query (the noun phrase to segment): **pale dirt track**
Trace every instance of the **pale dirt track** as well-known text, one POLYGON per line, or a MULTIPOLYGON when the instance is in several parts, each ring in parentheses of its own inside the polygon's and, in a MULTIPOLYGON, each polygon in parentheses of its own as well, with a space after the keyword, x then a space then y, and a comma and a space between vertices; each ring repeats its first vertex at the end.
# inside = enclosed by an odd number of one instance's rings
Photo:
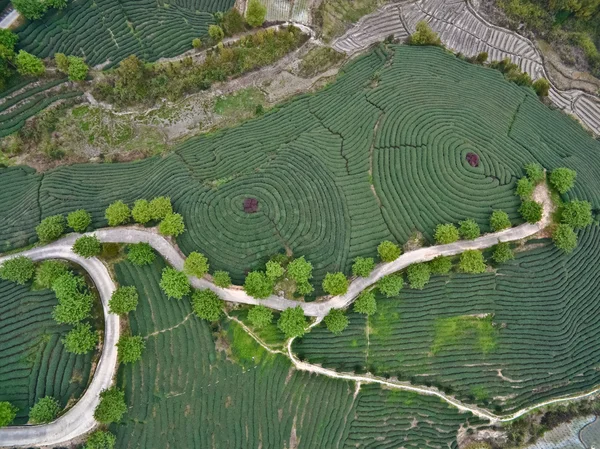
MULTIPOLYGON (((97 425, 93 415, 99 400, 99 392, 111 386, 117 367, 117 344, 119 337, 119 317, 108 312, 108 301, 116 287, 103 263, 97 258, 85 259, 72 253, 72 245, 80 235, 72 234, 50 244, 0 258, 0 263, 17 256, 24 255, 36 261, 48 259, 65 259, 76 263, 89 273, 100 295, 104 311, 105 325, 103 350, 93 380, 77 404, 52 423, 33 426, 13 426, 0 429, 0 447, 10 447, 52 446, 65 443, 88 432, 97 425)), ((263 300, 257 300, 238 288, 219 288, 206 279, 189 278, 194 288, 208 288, 219 294, 221 298, 229 302, 245 304, 260 304, 279 310, 297 306, 302 307, 306 315, 316 317, 316 325, 332 308, 345 308, 357 297, 360 292, 374 284, 385 275, 401 270, 411 264, 428 261, 440 255, 456 255, 466 250, 487 248, 499 242, 517 241, 531 236, 546 227, 549 222, 552 205, 544 187, 538 186, 535 197, 543 202, 544 210, 543 218, 538 224, 525 224, 503 231, 486 235, 474 240, 423 248, 403 254, 396 261, 379 265, 368 278, 358 278, 352 281, 346 294, 330 298, 322 302, 304 303, 273 295, 263 300)), ((570 400, 592 395, 600 389, 578 395, 555 399, 520 410, 508 416, 500 417, 476 406, 464 404, 434 388, 418 387, 369 375, 356 375, 349 373, 341 373, 299 361, 292 353, 290 340, 287 347, 288 356, 297 369, 337 378, 364 383, 379 383, 388 387, 436 396, 463 411, 467 411, 492 422, 513 420, 531 410, 548 404, 570 400)), ((181 271, 185 257, 178 247, 168 239, 158 234, 156 229, 128 226, 98 230, 88 234, 97 236, 102 242, 127 243, 147 242, 171 265, 181 271)))

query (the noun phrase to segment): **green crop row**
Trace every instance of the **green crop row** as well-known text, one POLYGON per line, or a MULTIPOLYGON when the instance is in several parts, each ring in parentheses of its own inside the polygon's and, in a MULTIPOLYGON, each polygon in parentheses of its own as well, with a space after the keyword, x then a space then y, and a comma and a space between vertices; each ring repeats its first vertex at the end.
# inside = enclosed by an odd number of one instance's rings
POLYGON ((138 267, 126 262, 116 265, 117 278, 121 284, 135 285, 142 298, 135 312, 129 315, 132 332, 146 337, 146 348, 141 362, 120 367, 117 384, 125 390, 129 409, 122 422, 110 428, 117 434, 119 448, 138 448, 172 446, 191 448, 217 448, 294 447, 298 449, 360 447, 381 447, 380 438, 385 437, 386 447, 398 446, 407 439, 411 442, 407 447, 441 447, 456 447, 456 432, 460 425, 473 418, 468 414, 462 414, 437 399, 390 391, 371 386, 363 386, 356 396, 353 383, 291 370, 289 362, 281 355, 269 355, 244 332, 236 332, 236 324, 225 319, 212 325, 192 315, 189 300, 167 300, 158 285, 164 261, 157 259, 152 266, 138 267), (411 426, 416 418, 417 426, 411 426))
POLYGON ((0 401, 9 401, 19 409, 14 425, 27 422, 29 409, 39 399, 45 396, 51 396, 57 399, 64 408, 70 400, 80 396, 86 388, 90 374, 92 354, 84 355, 77 355, 66 352, 60 340, 66 335, 70 327, 56 324, 52 318, 52 310, 56 303, 54 295, 50 290, 30 291, 28 286, 20 286, 13 283, 0 281, 0 361, 0 401))
POLYGON ((294 350, 306 360, 342 371, 369 371, 384 376, 394 376, 423 385, 435 385, 452 392, 463 400, 506 412, 551 398, 587 390, 600 383, 595 355, 600 349, 600 323, 597 281, 600 271, 600 228, 594 227, 581 233, 579 246, 571 256, 565 256, 548 242, 540 247, 517 253, 517 259, 499 267, 498 272, 475 275, 454 274, 449 280, 445 277, 434 277, 422 292, 404 288, 398 298, 387 299, 378 296, 378 313, 367 320, 352 314, 349 328, 341 336, 332 336, 322 324, 294 345, 294 350), (364 343, 368 331, 368 348, 364 343))
POLYGON ((545 107, 531 91, 506 82, 499 72, 463 62, 436 48, 397 47, 376 50, 349 64, 337 81, 315 95, 301 97, 237 127, 188 140, 167 157, 114 165, 86 164, 59 168, 40 175, 17 176, 10 169, 2 172, 0 187, 10 190, 1 214, 9 219, 0 223, 1 247, 14 248, 32 240, 36 223, 43 217, 83 208, 92 212, 95 227, 105 227, 104 210, 112 201, 170 196, 176 209, 184 216, 187 231, 177 239, 184 252, 200 251, 210 259, 213 268, 230 271, 234 282, 242 282, 246 271, 260 269, 275 252, 291 251, 295 256, 303 255, 314 265, 316 286, 327 271, 346 271, 356 256, 375 256, 377 243, 388 238, 402 244, 418 230, 430 241, 436 224, 474 218, 485 232, 492 209, 505 209, 515 225, 520 222, 514 184, 526 162, 537 161, 548 169, 566 165, 578 171, 578 181, 572 195, 590 201, 593 207, 600 205, 600 178, 594 167, 600 145, 569 119, 545 107), (247 197, 259 200, 257 213, 245 214, 242 203, 247 197), (472 167, 465 161, 468 151, 479 155, 479 167, 472 167), (34 192, 37 182, 40 200, 14 201, 34 192), (38 209, 38 213, 23 213, 23 207, 38 209))
POLYGON ((190 49, 192 38, 206 35, 208 26, 214 22, 212 13, 229 9, 233 6, 232 0, 177 0, 166 2, 154 2, 150 0, 135 1, 129 0, 118 2, 107 0, 84 0, 72 2, 63 10, 50 10, 43 20, 30 21, 18 30, 20 47, 40 57, 51 57, 57 52, 85 57, 90 66, 107 62, 111 66, 133 53, 146 61, 153 61, 163 57, 172 57, 190 49))

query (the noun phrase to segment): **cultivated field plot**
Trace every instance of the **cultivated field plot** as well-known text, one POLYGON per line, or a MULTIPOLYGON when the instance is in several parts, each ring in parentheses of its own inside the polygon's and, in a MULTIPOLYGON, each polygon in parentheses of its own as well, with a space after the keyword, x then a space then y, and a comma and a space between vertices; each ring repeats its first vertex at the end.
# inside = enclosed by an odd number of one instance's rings
MULTIPOLYGON (((505 209, 517 225, 519 200, 514 194, 514 184, 526 162, 537 161, 548 169, 565 165, 578 170, 578 181, 572 195, 591 201, 594 208, 600 206, 599 144, 571 119, 544 106, 531 91, 507 82, 499 72, 466 63, 439 49, 393 46, 388 49, 380 48, 348 65, 336 83, 316 94, 303 96, 240 126, 189 140, 169 156, 130 163, 63 167, 41 175, 17 173, 15 169, 0 171, 0 192, 10 188, 10 199, 39 190, 40 218, 84 207, 92 212, 95 226, 105 226, 104 209, 112 201, 169 195, 186 220, 187 230, 177 241, 185 253, 198 249, 209 257, 213 269, 231 270, 235 282, 242 281, 245 271, 260 268, 272 253, 288 250, 296 256, 303 255, 314 264, 316 285, 326 271, 348 270, 353 257, 375 255, 376 244, 387 238, 403 243, 418 230, 430 241, 436 224, 474 218, 486 232, 491 209, 505 209), (247 197, 258 200, 257 213, 245 213, 242 204, 247 197), (479 166, 473 167, 466 162, 467 152, 479 154, 479 166)), ((4 247, 17 247, 34 234, 34 220, 17 227, 0 222, 4 247)), ((2 218, 24 214, 18 202, 0 203, 2 218)), ((36 207, 33 200, 24 204, 36 207)))
POLYGON ((456 447, 455 437, 459 426, 473 416, 459 413, 440 400, 384 390, 377 387, 364 387, 356 396, 354 383, 294 371, 285 357, 268 355, 237 324, 223 320, 213 328, 192 314, 189 299, 169 300, 162 293, 158 284, 164 262, 157 259, 153 265, 141 268, 124 262, 115 267, 120 284, 135 285, 140 293, 140 302, 136 311, 129 315, 132 332, 146 337, 146 348, 141 361, 131 366, 122 366, 119 372, 117 384, 126 390, 126 400, 130 407, 122 422, 112 428, 118 436, 117 448, 175 447, 197 448, 316 447, 339 448, 372 447, 375 442, 381 447, 395 447, 402 443, 412 448, 439 447, 456 447))
POLYGON ((68 80, 65 78, 60 78, 45 82, 21 83, 6 91, 2 92, 0 99, 0 138, 11 134, 22 128, 26 120, 40 112, 52 104, 60 101, 78 97, 82 95, 82 91, 77 90, 67 89, 66 85, 61 87, 68 80))
POLYGON ((29 409, 39 399, 48 395, 58 399, 63 408, 69 400, 78 398, 86 388, 90 374, 92 354, 78 355, 67 353, 60 340, 68 333, 70 326, 56 324, 51 315, 53 307, 57 304, 55 294, 51 290, 31 291, 28 286, 20 286, 11 282, 0 281, 0 361, 0 401, 9 401, 19 409, 14 425, 27 423, 29 409))
POLYGON ((48 57, 57 52, 85 57, 88 64, 93 65, 108 62, 111 66, 133 53, 146 61, 153 61, 162 57, 175 56, 191 48, 191 42, 193 38, 206 35, 208 26, 214 22, 212 13, 229 9, 233 6, 233 0, 172 0, 165 2, 158 2, 150 0, 73 0, 65 10, 51 10, 42 20, 30 21, 18 31, 20 47, 40 57, 48 57))
POLYGON ((345 371, 368 371, 395 376, 420 384, 430 384, 452 388, 458 397, 468 402, 483 404, 492 409, 499 405, 505 412, 551 398, 587 390, 600 383, 597 354, 600 349, 600 325, 598 293, 600 274, 600 228, 594 227, 580 234, 580 247, 570 256, 563 255, 549 243, 520 253, 514 261, 499 267, 498 272, 479 275, 453 275, 449 282, 447 277, 435 277, 421 293, 404 288, 398 298, 378 298, 379 312, 367 322, 364 317, 352 316, 351 325, 340 337, 333 337, 322 327, 312 330, 294 349, 308 361, 345 371))

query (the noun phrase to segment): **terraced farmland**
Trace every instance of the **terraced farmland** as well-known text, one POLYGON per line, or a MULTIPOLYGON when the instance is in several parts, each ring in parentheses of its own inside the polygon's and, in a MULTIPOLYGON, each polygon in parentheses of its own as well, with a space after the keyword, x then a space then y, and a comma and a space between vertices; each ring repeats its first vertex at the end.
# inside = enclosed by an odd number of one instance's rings
POLYGON ((600 271, 600 229, 596 226, 580 234, 579 248, 570 256, 561 255, 558 250, 547 244, 520 252, 515 260, 499 268, 498 272, 479 275, 453 275, 450 281, 444 277, 435 277, 421 293, 405 288, 397 299, 378 298, 379 312, 367 322, 364 318, 353 316, 348 330, 340 337, 333 337, 320 327, 314 330, 294 347, 306 360, 344 371, 363 370, 396 376, 420 384, 433 384, 453 389, 457 397, 493 408, 500 406, 504 412, 555 397, 587 390, 600 383, 596 354, 599 350, 600 338, 598 287, 600 271))
POLYGON ((28 286, 20 286, 10 282, 0 281, 0 360, 0 401, 9 401, 19 409, 15 424, 27 423, 29 408, 39 399, 47 395, 52 396, 60 401, 61 407, 65 407, 70 400, 78 398, 86 388, 90 374, 92 354, 82 355, 74 355, 66 352, 60 340, 66 335, 71 327, 56 324, 51 315, 56 299, 54 293, 49 290, 31 291, 28 286))
MULTIPOLYGON (((353 257, 374 255, 378 242, 388 238, 403 243, 416 231, 421 231, 429 241, 435 225, 472 217, 487 231, 491 209, 504 208, 517 225, 519 201, 512 191, 525 163, 536 160, 549 169, 564 165, 577 169, 579 181, 572 195, 600 206, 600 179, 597 160, 600 143, 590 138, 575 122, 541 104, 533 92, 505 81, 499 72, 463 62, 437 48, 381 47, 347 66, 337 82, 315 95, 301 97, 240 126, 189 140, 168 156, 130 163, 103 165, 86 164, 52 170, 42 175, 11 169, 0 172, 0 187, 7 179, 8 202, 2 203, 2 217, 23 216, 22 206, 12 198, 39 194, 39 218, 83 207, 93 212, 95 226, 106 226, 102 211, 112 200, 169 195, 186 220, 187 230, 177 241, 185 253, 198 249, 209 257, 212 268, 231 271, 235 282, 240 282, 246 271, 261 267, 271 254, 287 250, 307 257, 315 267, 316 285, 326 271, 347 271, 353 257), (258 200, 257 213, 244 213, 243 202, 247 197, 258 200), (473 167, 465 161, 468 151, 479 155, 479 167, 473 167)), ((27 213, 27 220, 18 229, 12 222, 0 223, 3 248, 15 248, 34 237, 35 213, 27 213)), ((35 201, 25 203, 35 209, 35 201)))
POLYGON ((77 0, 69 3, 68 7, 63 10, 52 10, 41 20, 29 22, 18 30, 20 47, 40 57, 47 57, 59 52, 85 57, 90 66, 107 62, 110 67, 131 54, 135 54, 144 60, 153 61, 162 57, 174 56, 190 49, 192 38, 206 35, 208 26, 214 22, 212 13, 226 10, 232 7, 234 2, 230 0, 175 0, 167 2, 154 2, 150 0, 127 0, 116 2, 109 0, 77 0))
POLYGON ((146 349, 140 363, 120 367, 117 384, 125 388, 129 409, 122 422, 111 429, 118 435, 117 448, 169 447, 216 448, 291 447, 310 448, 374 447, 375 438, 391 445, 409 438, 408 447, 456 447, 456 431, 471 415, 463 414, 436 399, 383 390, 377 387, 363 387, 355 397, 355 385, 351 382, 341 381, 295 371, 283 356, 267 354, 233 322, 223 321, 215 328, 191 314, 190 300, 169 300, 161 293, 158 283, 164 263, 158 259, 152 266, 140 268, 123 261, 115 267, 121 284, 136 285, 142 296, 136 311, 129 316, 132 332, 146 337, 146 349), (381 427, 383 415, 388 419, 385 427, 381 427))
POLYGON ((20 84, 15 86, 11 89, 2 93, 2 98, 0 98, 0 138, 4 137, 17 131, 22 128, 26 120, 40 112, 52 104, 62 100, 72 99, 82 95, 82 91, 76 89, 67 91, 66 86, 59 87, 66 82, 66 78, 59 78, 45 82, 37 82, 29 84, 20 84))

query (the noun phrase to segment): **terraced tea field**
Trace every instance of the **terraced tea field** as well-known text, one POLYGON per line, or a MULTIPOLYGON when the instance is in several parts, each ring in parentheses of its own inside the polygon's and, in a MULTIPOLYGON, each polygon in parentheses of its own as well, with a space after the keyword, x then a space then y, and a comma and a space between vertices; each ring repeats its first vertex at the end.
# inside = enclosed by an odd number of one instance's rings
POLYGON ((316 284, 326 271, 347 271, 353 257, 374 255, 377 244, 388 237, 403 244, 417 229, 430 241, 434 227, 441 222, 455 222, 471 216, 487 231, 489 213, 498 207, 507 211, 515 224, 519 223, 514 184, 525 163, 536 160, 548 168, 565 165, 578 170, 578 182, 571 195, 591 201, 594 207, 600 204, 600 182, 597 160, 600 143, 590 138, 575 122, 541 104, 533 92, 505 81, 499 72, 466 63, 436 48, 397 47, 376 50, 348 65, 337 82, 315 95, 302 97, 238 127, 191 139, 167 157, 122 164, 85 164, 56 169, 41 175, 17 167, 0 171, 2 216, 12 218, 0 224, 3 248, 15 248, 31 241, 38 218, 83 207, 93 213, 95 226, 105 226, 104 209, 113 200, 169 195, 185 218, 188 230, 177 240, 184 252, 199 250, 208 256, 214 269, 231 270, 235 282, 241 282, 245 271, 258 268, 275 252, 289 250, 296 255, 304 255, 314 264, 316 284), (244 198, 258 199, 258 213, 244 213, 242 205, 244 198), (479 167, 472 167, 465 161, 468 151, 480 155, 479 167), (32 209, 24 212, 23 203, 32 209))
POLYGON ((233 0, 175 0, 167 2, 154 2, 150 0, 126 0, 117 2, 109 0, 80 0, 70 2, 64 10, 50 10, 43 20, 31 21, 19 29, 20 47, 42 58, 50 56, 57 52, 85 57, 89 65, 102 64, 106 62, 111 66, 133 53, 147 61, 153 61, 163 57, 175 56, 191 48, 191 42, 193 38, 206 36, 209 25, 215 22, 211 14, 218 11, 225 11, 233 6, 233 0))
POLYGON ((57 102, 74 98, 81 96, 83 92, 76 89, 69 89, 65 86, 66 78, 59 78, 43 82, 36 82, 28 84, 26 82, 17 84, 12 88, 2 92, 0 99, 0 138, 7 136, 21 129, 25 123, 27 119, 39 113, 49 106, 57 102))
POLYGON ((51 315, 53 307, 57 304, 55 294, 51 290, 31 291, 28 286, 20 286, 10 282, 0 281, 0 360, 0 401, 9 401, 19 409, 15 424, 27 423, 29 409, 39 399, 47 395, 55 397, 64 408, 70 400, 78 398, 86 388, 90 374, 92 353, 85 355, 75 355, 66 352, 60 340, 69 332, 70 326, 56 324, 51 315))
POLYGON ((153 265, 141 268, 125 262, 116 265, 117 277, 122 284, 135 285, 141 293, 138 309, 129 316, 132 332, 146 337, 146 348, 141 362, 120 367, 117 384, 125 388, 129 409, 122 422, 111 427, 118 437, 117 448, 166 447, 170 446, 227 448, 258 447, 336 448, 349 447, 371 447, 374 440, 391 447, 407 440, 406 447, 456 447, 455 437, 458 427, 468 419, 474 422, 470 415, 462 414, 435 398, 383 390, 375 386, 363 387, 356 395, 355 384, 295 371, 283 356, 268 354, 233 322, 223 321, 213 328, 192 314, 189 300, 169 300, 162 293, 158 284, 164 263, 157 259, 153 265))
POLYGON ((405 288, 397 299, 378 298, 379 312, 367 322, 364 317, 352 315, 350 328, 337 338, 319 326, 293 347, 308 361, 344 371, 363 370, 409 379, 416 384, 433 384, 452 389, 457 398, 491 407, 501 406, 504 413, 550 398, 590 389, 600 382, 596 355, 600 341, 598 281, 600 273, 600 228, 594 227, 580 235, 579 248, 570 256, 564 256, 549 244, 536 247, 540 242, 532 242, 532 248, 518 254, 516 259, 500 267, 497 272, 478 275, 454 275, 449 279, 435 276, 421 293, 405 288))

